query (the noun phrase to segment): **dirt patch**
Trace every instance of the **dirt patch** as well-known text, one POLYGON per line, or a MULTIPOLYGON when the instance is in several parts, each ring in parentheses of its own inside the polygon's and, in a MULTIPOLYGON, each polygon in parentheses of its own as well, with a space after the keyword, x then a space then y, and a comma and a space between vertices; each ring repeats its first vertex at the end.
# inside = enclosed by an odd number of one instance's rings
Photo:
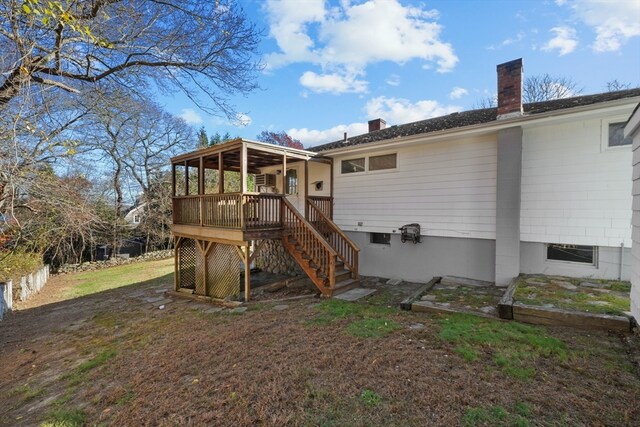
POLYGON ((47 419, 77 419, 89 425, 289 425, 312 426, 372 425, 492 425, 509 422, 525 425, 638 425, 640 421, 640 379, 627 357, 630 346, 637 350, 638 342, 603 333, 539 327, 502 329, 499 321, 405 313, 378 297, 356 304, 315 299, 252 305, 245 311, 211 311, 212 305, 181 299, 156 299, 173 284, 171 275, 79 298, 23 309, 0 324, 0 425, 37 425, 47 419), (511 376, 499 356, 528 371, 526 377, 511 376), (483 342, 475 331, 486 334, 489 344, 483 342), (541 346, 537 336, 549 337, 541 346), (470 348, 474 357, 466 357, 470 348))

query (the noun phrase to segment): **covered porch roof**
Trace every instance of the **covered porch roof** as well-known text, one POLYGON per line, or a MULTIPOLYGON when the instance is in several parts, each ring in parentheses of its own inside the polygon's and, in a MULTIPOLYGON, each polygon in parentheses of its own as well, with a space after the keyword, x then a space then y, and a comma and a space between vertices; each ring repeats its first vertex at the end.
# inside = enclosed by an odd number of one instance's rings
POLYGON ((328 163, 332 160, 314 152, 238 138, 225 143, 200 149, 171 158, 172 165, 185 165, 191 167, 199 167, 202 158, 202 167, 209 169, 220 169, 226 171, 231 171, 249 173, 260 173, 260 168, 279 165, 283 164, 283 159, 289 162, 314 160, 328 163))

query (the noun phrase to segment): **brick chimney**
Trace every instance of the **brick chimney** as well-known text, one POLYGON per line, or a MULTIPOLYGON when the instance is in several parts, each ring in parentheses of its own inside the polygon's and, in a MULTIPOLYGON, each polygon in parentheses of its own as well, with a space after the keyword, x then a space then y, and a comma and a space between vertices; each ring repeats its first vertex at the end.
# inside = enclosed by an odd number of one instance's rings
POLYGON ((385 120, 384 120, 380 118, 368 121, 368 124, 369 132, 377 131, 378 130, 384 129, 386 128, 386 124, 385 120))
POLYGON ((512 117, 522 115, 523 111, 522 104, 522 77, 523 71, 522 58, 501 64, 497 66, 497 90, 498 100, 497 115, 498 119, 512 117))

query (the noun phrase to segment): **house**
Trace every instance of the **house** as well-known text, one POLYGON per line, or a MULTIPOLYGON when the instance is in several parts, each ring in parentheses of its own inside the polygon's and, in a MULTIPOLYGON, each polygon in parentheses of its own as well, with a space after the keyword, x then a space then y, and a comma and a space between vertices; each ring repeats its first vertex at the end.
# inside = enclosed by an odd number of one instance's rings
POLYGON ((358 283, 359 274, 424 282, 435 276, 454 275, 506 285, 521 272, 601 278, 629 278, 631 270, 631 147, 621 130, 640 98, 640 88, 523 105, 521 95, 523 67, 521 59, 498 65, 498 107, 474 110, 387 128, 383 119, 370 120, 368 133, 300 151, 242 140, 238 140, 173 158, 174 198, 174 231, 179 249, 176 256, 177 289, 184 287, 200 295, 220 296, 238 289, 236 266, 241 259, 245 272, 245 298, 249 298, 249 266, 255 262, 265 266, 280 265, 288 272, 291 264, 298 264, 327 296, 358 283), (223 192, 226 173, 240 174, 238 190, 226 196, 223 192), (256 192, 248 193, 247 174, 255 174, 256 192), (210 292, 224 281, 223 291, 210 292))
POLYGON ((124 217, 124 221, 130 228, 135 228, 142 222, 142 218, 145 212, 146 207, 146 203, 141 203, 134 206, 128 211, 124 217))
POLYGON ((632 176, 633 180, 632 192, 633 196, 633 200, 632 205, 633 209, 632 220, 632 264, 631 281, 632 285, 631 294, 631 312, 635 319, 640 319, 640 104, 637 105, 625 128, 625 132, 624 136, 632 139, 632 148, 633 154, 632 158, 633 172, 632 176))
POLYGON ((503 286, 520 273, 539 273, 583 277, 628 279, 631 271, 631 147, 620 131, 640 98, 640 89, 627 90, 523 105, 521 100, 522 64, 521 59, 498 65, 498 107, 468 111, 384 129, 384 121, 372 120, 369 133, 316 147, 312 150, 334 160, 334 221, 360 248, 361 274, 424 281, 434 276, 455 275, 493 282, 503 286), (420 223, 422 237, 420 244, 401 243, 399 228, 408 223, 420 223))

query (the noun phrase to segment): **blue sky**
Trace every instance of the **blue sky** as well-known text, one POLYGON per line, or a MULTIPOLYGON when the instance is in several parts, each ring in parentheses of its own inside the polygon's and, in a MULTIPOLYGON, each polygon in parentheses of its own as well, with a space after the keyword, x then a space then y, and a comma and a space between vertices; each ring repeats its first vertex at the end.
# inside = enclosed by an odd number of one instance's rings
POLYGON ((525 76, 547 73, 574 79, 585 94, 603 92, 611 79, 640 86, 640 0, 474 1, 350 0, 239 0, 250 19, 263 29, 264 37, 261 47, 265 69, 258 77, 261 89, 245 97, 232 98, 235 106, 243 114, 235 121, 209 116, 182 96, 160 100, 170 112, 182 117, 195 127, 204 126, 209 134, 225 132, 251 139, 264 130, 285 131, 309 146, 340 139, 345 131, 351 136, 366 132, 368 120, 381 117, 391 126, 473 108, 480 99, 496 95, 496 64, 523 57, 525 76))

